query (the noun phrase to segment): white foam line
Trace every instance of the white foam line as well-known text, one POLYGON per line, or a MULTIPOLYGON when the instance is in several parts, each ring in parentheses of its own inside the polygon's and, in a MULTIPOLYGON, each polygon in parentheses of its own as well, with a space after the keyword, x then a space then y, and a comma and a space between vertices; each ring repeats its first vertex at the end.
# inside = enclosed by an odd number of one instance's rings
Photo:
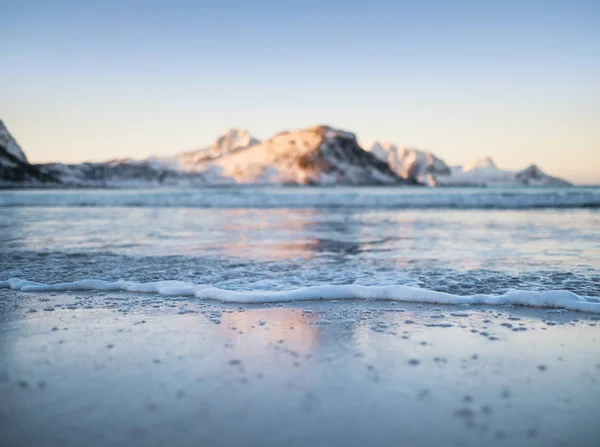
POLYGON ((78 290, 115 291, 154 293, 173 296, 194 296, 201 299, 212 299, 224 302, 243 303, 264 303, 294 301, 355 299, 378 300, 439 304, 458 304, 513 305, 546 308, 555 308, 594 313, 600 313, 600 302, 584 298, 566 290, 558 290, 541 292, 513 290, 501 295, 487 295, 483 294, 462 296, 425 289, 400 285, 380 286, 343 285, 313 286, 281 291, 237 291, 221 289, 207 285, 178 281, 163 281, 143 283, 122 280, 114 282, 99 280, 85 280, 52 284, 43 284, 14 278, 0 282, 0 287, 32 292, 78 290))

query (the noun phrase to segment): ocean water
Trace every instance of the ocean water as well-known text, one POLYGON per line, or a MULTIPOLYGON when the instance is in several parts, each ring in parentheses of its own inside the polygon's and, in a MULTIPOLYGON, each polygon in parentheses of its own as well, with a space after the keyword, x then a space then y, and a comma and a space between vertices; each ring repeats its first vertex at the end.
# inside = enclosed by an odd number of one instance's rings
MULTIPOLYGON (((568 308, 570 302, 600 305, 600 188, 531 189, 431 188, 360 188, 234 187, 178 190, 42 190, 0 191, 0 287, 48 289, 51 284, 85 281, 58 287, 62 290, 74 288, 140 290, 176 296, 195 295, 200 298, 245 301, 329 298, 373 298, 455 303, 520 304, 568 308)), ((599 311, 590 307, 577 304, 572 309, 599 311)))

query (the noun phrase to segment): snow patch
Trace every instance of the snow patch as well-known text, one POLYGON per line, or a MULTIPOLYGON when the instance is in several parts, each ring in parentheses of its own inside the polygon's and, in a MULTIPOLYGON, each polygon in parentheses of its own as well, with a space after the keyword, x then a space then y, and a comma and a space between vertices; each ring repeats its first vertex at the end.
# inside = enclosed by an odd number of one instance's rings
POLYGON ((493 160, 489 156, 484 158, 465 165, 462 169, 465 172, 471 172, 478 169, 497 169, 497 167, 493 160))
POLYGON ((569 182, 550 176, 534 165, 520 171, 515 171, 499 169, 491 158, 487 157, 461 166, 449 167, 446 163, 431 152, 424 151, 417 149, 398 146, 392 143, 381 141, 377 141, 363 146, 379 159, 389 164, 390 168, 400 177, 410 182, 425 184, 431 186, 474 186, 497 187, 540 186, 552 186, 556 187, 571 186, 569 182))
POLYGON ((366 145, 366 149, 379 159, 389 164, 390 168, 400 177, 412 183, 416 183, 427 184, 431 186, 435 186, 435 178, 439 175, 446 175, 450 174, 450 169, 445 162, 430 152, 422 151, 414 148, 400 147, 388 142, 376 141, 371 144, 366 145))

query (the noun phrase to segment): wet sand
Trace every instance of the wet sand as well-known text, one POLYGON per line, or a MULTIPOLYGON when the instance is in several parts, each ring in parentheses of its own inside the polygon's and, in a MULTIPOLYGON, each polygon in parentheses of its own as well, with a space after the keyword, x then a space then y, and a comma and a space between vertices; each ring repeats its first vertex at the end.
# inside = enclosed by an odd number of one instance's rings
POLYGON ((212 445, 413 445, 600 446, 597 416, 600 412, 600 323, 597 315, 512 307, 434 306, 400 303, 357 301, 288 303, 284 305, 235 305, 125 293, 24 293, 0 289, 0 432, 3 446, 212 445))

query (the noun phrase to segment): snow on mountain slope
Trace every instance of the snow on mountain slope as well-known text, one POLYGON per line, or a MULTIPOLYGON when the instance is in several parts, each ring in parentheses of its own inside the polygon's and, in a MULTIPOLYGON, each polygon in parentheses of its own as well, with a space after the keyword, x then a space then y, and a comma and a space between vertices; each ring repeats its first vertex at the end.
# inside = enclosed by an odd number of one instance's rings
POLYGON ((515 175, 514 171, 503 170, 499 169, 490 157, 487 157, 461 166, 453 166, 450 170, 450 175, 440 176, 436 177, 436 184, 440 185, 481 186, 516 186, 515 175))
POLYGON ((567 186, 571 184, 563 180, 546 174, 534 165, 520 171, 500 170, 489 156, 461 166, 450 167, 441 159, 430 152, 421 151, 417 149, 400 147, 388 142, 376 141, 370 144, 365 145, 366 149, 381 160, 386 161, 396 174, 409 182, 414 182, 436 186, 478 186, 501 187, 532 186, 567 186))
POLYGON ((219 178, 206 164, 210 161, 245 148, 260 142, 246 130, 238 129, 231 129, 217 139, 212 145, 198 150, 181 153, 171 157, 151 157, 141 160, 136 160, 127 158, 112 160, 107 162, 72 164, 53 163, 40 165, 40 169, 45 173, 56 176, 65 184, 83 186, 107 187, 166 186, 195 186, 210 183, 223 183, 228 181, 219 178))
POLYGON ((499 187, 538 186, 571 186, 569 182, 546 174, 540 169, 534 165, 520 171, 515 171, 499 169, 490 157, 461 166, 452 167, 450 175, 441 175, 436 177, 436 185, 443 186, 476 186, 499 187))
POLYGON ((312 128, 291 132, 283 132, 262 143, 245 130, 233 129, 222 136, 212 145, 204 149, 161 158, 153 157, 143 160, 120 159, 104 163, 85 163, 77 165, 49 164, 40 166, 43 171, 61 178, 64 183, 77 185, 104 186, 168 185, 221 184, 277 184, 362 185, 407 183, 391 171, 387 164, 360 148, 353 133, 336 130, 326 126, 317 126, 312 128))
POLYGON ((431 153, 411 148, 400 147, 388 142, 376 141, 371 144, 366 145, 366 150, 370 152, 382 161, 386 162, 397 175, 411 183, 417 183, 435 185, 435 177, 438 175, 446 175, 450 174, 450 169, 445 162, 431 153))
POLYGON ((533 164, 523 170, 515 172, 515 179, 523 185, 530 186, 572 186, 572 184, 562 179, 545 174, 541 169, 534 164, 533 164))
POLYGON ((161 160, 180 170, 189 172, 196 170, 197 165, 205 163, 247 148, 261 142, 250 134, 250 132, 244 129, 231 129, 222 135, 210 146, 197 150, 181 153, 171 158, 161 160))
POLYGON ((235 183, 280 184, 314 184, 323 185, 342 184, 347 185, 396 184, 405 182, 393 173, 386 163, 364 150, 358 145, 355 135, 349 132, 334 129, 328 126, 318 126, 291 132, 283 132, 262 143, 251 146, 242 151, 238 151, 219 158, 208 164, 209 168, 223 179, 229 179, 235 183))
POLYGON ((145 161, 127 160, 114 160, 109 162, 99 163, 65 164, 57 163, 38 165, 40 170, 45 174, 59 178, 63 184, 77 186, 108 187, 126 187, 149 186, 192 186, 205 184, 204 177, 200 175, 181 172, 171 169, 164 165, 145 161))
POLYGON ((127 187, 162 185, 177 186, 216 184, 300 184, 329 185, 428 184, 432 186, 567 186, 568 182, 546 174, 534 165, 520 171, 500 170, 489 157, 470 164, 451 168, 432 153, 378 141, 367 146, 367 151, 363 150, 352 133, 334 129, 328 126, 318 126, 292 132, 283 132, 262 143, 244 129, 231 129, 206 148, 181 153, 171 157, 152 157, 142 160, 122 159, 99 163, 30 165, 17 143, 0 120, 0 182, 5 184, 24 183, 44 183, 80 186, 127 187))
POLYGON ((482 159, 476 160, 470 163, 463 166, 462 169, 465 172, 469 172, 478 171, 482 172, 482 170, 496 170, 498 169, 496 165, 492 159, 489 156, 482 159))

